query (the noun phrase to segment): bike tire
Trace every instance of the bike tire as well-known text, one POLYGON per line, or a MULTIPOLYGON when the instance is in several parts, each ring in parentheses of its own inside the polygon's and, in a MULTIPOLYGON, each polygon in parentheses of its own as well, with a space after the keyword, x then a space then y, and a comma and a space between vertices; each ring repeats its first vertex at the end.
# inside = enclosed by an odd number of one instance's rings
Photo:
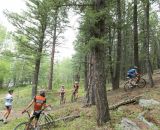
POLYGON ((46 118, 51 126, 55 127, 55 122, 53 118, 49 113, 48 115, 47 113, 46 118))
POLYGON ((146 80, 142 78, 140 78, 140 80, 138 82, 138 87, 141 88, 145 87, 146 85, 146 80))
POLYGON ((131 91, 133 87, 129 82, 128 80, 124 85, 124 90, 127 91, 131 91))
POLYGON ((16 130, 26 130, 27 125, 29 125, 29 130, 34 130, 34 127, 28 122, 23 122, 19 124, 13 129, 16 130))
POLYGON ((47 125, 43 125, 43 127, 49 130, 51 126, 52 127, 53 126, 54 128, 55 124, 55 123, 52 116, 48 114, 44 115, 46 114, 42 114, 40 119, 39 122, 42 126, 42 124, 46 124, 47 125))
POLYGON ((55 126, 55 122, 53 118, 53 115, 52 117, 49 113, 47 116, 49 117, 52 123, 51 123, 54 128, 55 126))

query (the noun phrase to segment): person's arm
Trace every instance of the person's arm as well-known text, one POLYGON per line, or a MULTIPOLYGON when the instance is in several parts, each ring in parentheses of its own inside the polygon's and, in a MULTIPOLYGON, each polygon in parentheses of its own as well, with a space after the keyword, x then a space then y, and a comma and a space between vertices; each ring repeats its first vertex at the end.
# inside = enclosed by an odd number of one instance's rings
POLYGON ((22 112, 23 113, 29 108, 30 108, 33 103, 34 103, 34 98, 28 105, 22 112))
POLYGON ((60 88, 59 95, 60 97, 61 95, 61 90, 60 88))
POLYGON ((51 106, 50 104, 46 104, 46 99, 45 102, 44 102, 42 111, 48 107, 52 107, 51 106))

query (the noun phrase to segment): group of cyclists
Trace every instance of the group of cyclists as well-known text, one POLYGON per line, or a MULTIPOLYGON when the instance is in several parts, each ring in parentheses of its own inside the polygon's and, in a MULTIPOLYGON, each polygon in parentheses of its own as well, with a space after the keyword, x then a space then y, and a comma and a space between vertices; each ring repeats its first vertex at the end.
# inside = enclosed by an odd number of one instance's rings
MULTIPOLYGON (((41 113, 44 109, 50 106, 46 104, 46 95, 45 90, 41 90, 39 93, 39 95, 36 95, 34 98, 22 112, 22 114, 25 113, 33 104, 33 112, 31 117, 30 118, 29 122, 33 122, 32 121, 35 117, 35 126, 36 126, 41 113)), ((5 104, 6 110, 4 114, 2 119, 0 119, 2 121, 5 123, 8 121, 6 121, 8 117, 10 114, 12 108, 13 96, 13 90, 11 89, 9 89, 8 93, 5 98, 5 104)), ((133 85, 137 85, 136 84, 139 78, 138 77, 138 70, 137 72, 138 67, 136 66, 134 66, 134 67, 128 70, 127 75, 130 79, 130 83, 131 81, 133 85)), ((76 101, 77 97, 78 99, 78 95, 79 83, 77 82, 75 82, 74 86, 73 84, 73 89, 72 93, 71 102, 76 101)), ((65 92, 65 87, 66 86, 62 85, 59 92, 60 98, 60 104, 64 104, 65 102, 65 96, 66 90, 65 92)))
MULTIPOLYGON (((77 80, 73 86, 72 94, 71 98, 71 102, 77 101, 75 100, 79 97, 78 96, 79 82, 78 84, 77 80)), ((60 104, 65 104, 65 99, 66 101, 65 96, 66 91, 65 93, 65 88, 63 84, 60 89, 60 93, 59 91, 60 97, 60 104)))
MULTIPOLYGON (((50 107, 51 107, 51 105, 47 105, 46 102, 46 94, 45 90, 40 90, 39 95, 36 95, 33 99, 28 105, 22 112, 22 114, 28 111, 28 110, 33 104, 33 111, 31 115, 33 115, 30 117, 29 124, 35 117, 35 126, 36 126, 41 113, 45 108, 50 107)), ((9 89, 8 92, 8 93, 5 98, 5 105, 6 111, 5 111, 3 116, 0 120, 0 121, 4 121, 2 122, 7 123, 7 119, 10 114, 12 108, 13 96, 13 89, 9 89)), ((64 85, 62 85, 59 94, 60 92, 60 104, 66 103, 65 102, 65 90, 64 85)), ((74 86, 73 84, 73 89, 72 94, 75 98, 76 99, 78 98, 78 94, 79 84, 78 82, 75 82, 74 86)), ((28 127, 27 130, 29 129, 28 127)))

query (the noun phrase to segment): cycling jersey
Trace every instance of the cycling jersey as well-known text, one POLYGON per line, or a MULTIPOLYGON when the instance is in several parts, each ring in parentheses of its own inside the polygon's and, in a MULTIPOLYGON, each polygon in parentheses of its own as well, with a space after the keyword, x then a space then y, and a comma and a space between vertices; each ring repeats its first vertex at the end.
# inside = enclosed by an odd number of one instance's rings
POLYGON ((74 88, 74 93, 78 93, 79 85, 75 85, 73 86, 74 88))
POLYGON ((46 102, 46 98, 42 96, 35 96, 34 101, 34 111, 40 111, 42 108, 42 106, 45 106, 46 102))
POLYGON ((130 69, 127 74, 129 78, 135 78, 137 74, 137 70, 135 69, 130 69))
POLYGON ((5 106, 12 106, 13 96, 11 94, 7 94, 5 98, 5 106))
POLYGON ((65 89, 63 88, 62 87, 60 92, 61 96, 63 96, 65 93, 65 89))

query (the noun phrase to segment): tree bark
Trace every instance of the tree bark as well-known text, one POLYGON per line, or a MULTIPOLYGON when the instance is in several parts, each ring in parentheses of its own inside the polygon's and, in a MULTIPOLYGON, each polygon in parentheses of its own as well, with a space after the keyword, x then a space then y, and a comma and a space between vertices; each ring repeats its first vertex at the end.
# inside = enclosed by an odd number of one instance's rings
POLYGON ((40 67, 41 57, 43 46, 43 41, 39 47, 38 51, 38 55, 36 56, 35 65, 34 75, 33 79, 32 88, 32 99, 37 93, 38 79, 39 75, 39 71, 40 67))
POLYGON ((140 68, 139 65, 139 53, 138 49, 139 51, 138 46, 138 32, 137 17, 137 0, 134 0, 134 8, 133 17, 134 31, 134 61, 135 67, 136 65, 139 69, 140 68))
POLYGON ((150 86, 153 87, 154 85, 154 83, 152 77, 152 73, 150 61, 150 57, 149 44, 150 33, 149 26, 149 12, 150 4, 149 0, 147 0, 145 4, 145 27, 146 25, 145 30, 145 37, 146 51, 146 65, 148 77, 150 86))
POLYGON ((89 62, 88 64, 88 58, 86 54, 85 56, 84 60, 85 58, 84 69, 84 87, 85 91, 87 91, 88 85, 88 75, 87 77, 88 73, 88 66, 89 62))
MULTIPOLYGON (((106 68, 105 64, 106 64, 104 59, 106 58, 106 53, 105 55, 106 49, 106 48, 105 44, 102 44, 96 43, 92 49, 92 52, 94 56, 93 59, 94 65, 93 63, 94 71, 94 75, 93 79, 95 91, 95 99, 97 111, 97 125, 100 126, 104 124, 105 123, 110 120, 110 117, 108 104, 106 92, 106 68)), ((104 37, 106 33, 105 32, 105 18, 102 16, 97 18, 97 22, 95 24, 95 30, 93 30, 95 39, 96 38, 102 38, 104 37)), ((94 0, 94 10, 98 13, 105 8, 106 0, 94 0)))
POLYGON ((4 87, 3 86, 3 79, 0 79, 0 88, 4 87))
POLYGON ((94 79, 95 85, 94 83, 95 89, 95 95, 96 99, 95 97, 97 112, 97 122, 98 126, 100 126, 104 124, 106 122, 110 120, 109 109, 107 100, 106 91, 106 79, 105 60, 104 62, 105 54, 105 49, 104 49, 105 47, 101 45, 99 45, 95 48, 94 52, 95 50, 95 57, 93 58, 95 58, 94 62, 95 60, 94 69, 94 79))
POLYGON ((119 87, 120 74, 121 60, 121 0, 117 0, 117 12, 118 18, 117 33, 117 53, 116 66, 113 80, 115 81, 113 83, 112 81, 112 86, 113 90, 120 88, 119 87))
POLYGON ((49 75, 48 88, 50 90, 52 90, 53 80, 53 68, 54 64, 55 50, 57 35, 56 37, 57 28, 57 24, 58 10, 56 10, 55 17, 54 33, 53 35, 52 50, 51 56, 50 67, 49 75))
POLYGON ((87 78, 88 76, 87 80, 88 78, 87 94, 86 93, 87 104, 88 106, 95 105, 95 93, 94 82, 94 78, 93 80, 94 76, 94 70, 93 66, 94 68, 93 63, 94 65, 93 60, 94 60, 93 57, 94 55, 90 53, 88 57, 88 63, 89 61, 88 68, 88 74, 87 78))

